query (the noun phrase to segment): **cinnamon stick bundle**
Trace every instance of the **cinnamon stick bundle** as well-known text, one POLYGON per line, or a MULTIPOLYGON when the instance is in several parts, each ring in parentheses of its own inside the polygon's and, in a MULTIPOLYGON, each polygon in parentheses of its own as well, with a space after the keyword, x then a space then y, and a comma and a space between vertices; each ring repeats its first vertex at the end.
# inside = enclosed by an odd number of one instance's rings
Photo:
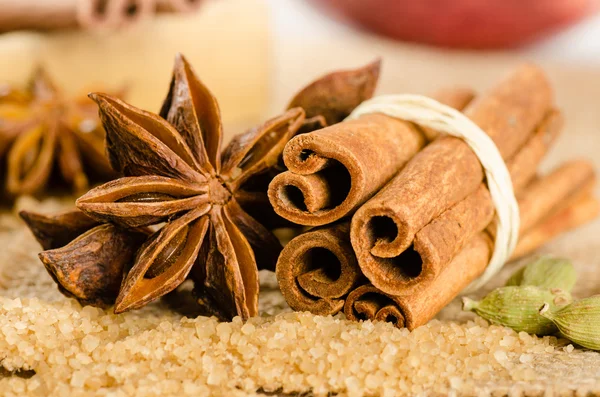
MULTIPOLYGON (((482 184, 484 173, 477 157, 465 142, 458 138, 445 136, 435 141, 414 157, 390 183, 359 209, 353 218, 351 226, 351 241, 363 272, 376 287, 387 293, 398 294, 398 289, 420 284, 419 276, 429 280, 434 277, 478 231, 483 230, 492 219, 493 209, 489 193, 482 184), (422 258, 415 249, 429 249, 429 256, 422 258), (416 235, 435 219, 436 221, 416 239, 416 235), (410 263, 404 267, 398 263, 410 263), (421 268, 426 260, 428 266, 421 268)), ((465 114, 493 139, 504 159, 510 159, 535 133, 554 135, 561 124, 557 115, 552 115, 552 93, 549 83, 541 70, 534 66, 524 65, 486 94, 479 97, 465 109, 465 114)), ((523 181, 536 174, 534 168, 523 168, 518 162, 519 168, 512 171, 516 176, 524 172, 523 181)), ((534 140, 532 145, 540 149, 539 158, 545 153, 545 146, 534 140)))
MULTIPOLYGON (((434 283, 417 294, 398 296, 389 295, 369 284, 357 288, 349 294, 344 304, 344 314, 351 320, 367 319, 374 320, 391 321, 399 327, 406 327, 412 330, 426 323, 430 320, 484 270, 491 255, 492 243, 487 234, 482 233, 469 243, 440 274, 434 283), (364 311, 364 307, 377 308, 368 311, 364 311), (387 305, 380 305, 383 300, 387 305), (394 316, 388 315, 392 311, 394 316)), ((537 249, 558 235, 582 225, 597 217, 600 212, 600 201, 588 194, 550 217, 524 235, 520 239, 511 259, 517 259, 537 249)))
MULTIPOLYGON (((456 138, 444 136, 423 149, 383 188, 354 213, 348 235, 348 222, 318 228, 292 240, 279 258, 277 274, 283 294, 292 308, 320 314, 333 314, 339 311, 343 301, 345 314, 352 319, 364 318, 389 321, 413 329, 427 322, 485 270, 491 257, 496 229, 493 205, 478 161, 468 147, 456 138), (320 247, 320 262, 307 254, 316 246, 320 247), (363 273, 355 271, 356 261, 363 273)), ((537 168, 562 128, 562 115, 552 107, 551 90, 542 72, 533 66, 525 66, 486 95, 472 102, 465 112, 495 140, 506 161, 518 201, 521 219, 519 241, 512 259, 527 254, 557 235, 594 219, 600 211, 600 203, 592 195, 596 179, 593 167, 586 161, 567 162, 545 176, 537 176, 537 168)))
MULTIPOLYGON (((395 294, 389 294, 371 285, 358 287, 348 294, 349 287, 367 280, 356 268, 356 258, 349 244, 348 222, 337 225, 319 228, 296 237, 285 247, 277 263, 277 276, 284 298, 294 310, 310 311, 314 314, 325 315, 338 313, 343 303, 345 313, 351 319, 384 320, 388 315, 395 324, 412 329, 427 322, 485 270, 492 253, 493 241, 488 231, 483 231, 473 237, 463 249, 438 273, 436 278, 423 281, 418 286, 401 289, 395 294), (319 290, 304 287, 309 284, 299 278, 308 279, 313 273, 329 274, 330 285, 319 290), (321 248, 318 264, 311 257, 302 255, 315 247, 321 248), (334 277, 345 273, 353 277, 334 277), (327 289, 329 294, 320 293, 327 289), (378 311, 387 306, 383 313, 378 311), (355 301, 361 302, 355 308, 355 301)), ((511 260, 521 257, 540 247, 558 235, 584 224, 597 217, 600 212, 600 202, 591 195, 596 178, 590 164, 583 161, 574 161, 565 164, 549 174, 539 178, 523 191, 519 202, 520 210, 525 226, 511 260), (546 208, 546 211, 537 211, 537 207, 546 208)))
MULTIPOLYGON (((268 192, 269 199, 277 214, 297 224, 315 226, 332 223, 350 214, 380 189, 417 153, 426 145, 426 138, 436 135, 431 131, 424 130, 414 124, 381 114, 370 114, 355 120, 341 123, 307 134, 302 134, 289 141, 284 151, 283 158, 288 171, 280 174, 271 181, 268 192)), ((457 89, 442 91, 433 97, 457 109, 462 109, 472 100, 473 94, 471 90, 457 89)))

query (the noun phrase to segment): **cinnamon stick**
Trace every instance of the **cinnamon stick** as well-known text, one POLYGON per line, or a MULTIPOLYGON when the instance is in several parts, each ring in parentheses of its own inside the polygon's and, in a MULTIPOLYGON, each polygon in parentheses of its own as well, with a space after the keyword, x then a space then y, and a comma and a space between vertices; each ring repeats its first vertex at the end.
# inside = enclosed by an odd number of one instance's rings
MULTIPOLYGON (((526 236, 531 233, 532 238, 520 239, 515 251, 519 255, 529 251, 534 247, 539 247, 555 235, 593 219, 597 214, 597 205, 592 204, 597 200, 589 200, 583 205, 578 202, 574 204, 575 210, 570 205, 566 216, 561 213, 552 216, 552 208, 560 208, 563 203, 570 203, 573 197, 579 197, 580 190, 589 194, 591 185, 595 183, 595 176, 591 165, 583 161, 576 161, 565 164, 549 174, 539 178, 531 188, 527 190, 519 201, 520 216, 526 219, 522 235, 526 236), (538 207, 547 208, 550 214, 547 225, 543 220, 549 213, 536 211, 538 207)), ((454 259, 440 270, 437 277, 423 281, 416 285, 398 288, 393 295, 405 316, 405 323, 408 328, 412 329, 426 323, 484 271, 491 257, 492 245, 489 234, 484 231, 475 236, 454 258, 454 259)))
MULTIPOLYGON (((415 257, 414 250, 408 250, 420 230, 445 211, 476 192, 483 180, 483 172, 479 161, 468 145, 458 138, 444 136, 435 141, 418 154, 378 193, 361 207, 353 217, 351 228, 351 241, 363 273, 379 288, 386 292, 395 292, 394 283, 388 283, 389 278, 399 280, 420 274, 420 269, 409 269, 410 274, 404 275, 395 264, 406 259, 401 256, 415 257), (385 264, 383 268, 368 261, 373 257, 382 258, 385 264)), ((466 108, 465 114, 488 134, 496 144, 503 158, 508 159, 529 139, 551 110, 552 94, 548 81, 540 69, 526 64, 487 94, 477 99, 466 108)), ((480 192, 477 201, 486 202, 485 192, 480 192)), ((486 218, 477 214, 476 219, 486 218)))
MULTIPOLYGON (((491 245, 489 241, 481 240, 486 234, 481 234, 451 262, 447 269, 443 271, 437 284, 444 284, 452 286, 441 291, 444 295, 440 295, 438 290, 431 288, 426 290, 424 295, 409 295, 402 297, 387 294, 370 284, 364 285, 357 288, 348 295, 344 305, 344 312, 348 319, 355 320, 370 320, 389 321, 400 327, 406 327, 411 330, 427 322, 446 305, 469 283, 465 280, 473 279, 479 275, 469 274, 465 279, 455 270, 478 269, 481 273, 485 267, 479 267, 491 257, 491 245)), ((544 221, 535 227, 521 238, 510 260, 525 256, 562 233, 580 226, 596 218, 600 212, 600 202, 590 195, 586 195, 544 221)))
POLYGON ((382 296, 386 297, 387 305, 383 306, 376 312, 374 317, 367 317, 372 320, 387 320, 388 313, 394 312, 392 320, 398 327, 405 327, 411 330, 428 322, 445 306, 453 299, 474 279, 483 272, 490 258, 493 244, 487 235, 482 233, 474 238, 451 262, 447 267, 443 269, 435 280, 436 286, 444 286, 444 288, 425 288, 417 294, 398 296, 387 294, 371 285, 370 288, 361 287, 349 294, 344 306, 344 312, 348 318, 353 319, 359 317, 356 312, 366 315, 356 308, 362 300, 380 300, 382 296), (380 311, 386 308, 383 313, 380 311))
MULTIPOLYGON (((48 30, 78 28, 90 29, 107 28, 121 28, 145 18, 154 13, 155 0, 55 0, 51 1, 45 0, 2 0, 0 16, 0 32, 26 29, 41 30, 48 30)), ((161 11, 166 7, 160 6, 161 11)))
MULTIPOLYGON (((486 185, 482 182, 477 190, 447 210, 416 233, 412 246, 395 258, 383 258, 364 250, 359 255, 361 268, 376 287, 388 293, 395 294, 400 290, 412 293, 421 288, 421 284, 436 277, 439 273, 474 236, 486 228, 492 220, 494 213, 494 206, 486 185)), ((507 163, 515 192, 520 192, 523 188, 536 174, 537 168, 547 151, 558 135, 563 125, 563 119, 558 111, 552 111, 524 145, 507 163)), ((533 196, 537 198, 537 191, 533 196)))
POLYGON ((188 13, 197 10, 204 1, 205 0, 156 0, 156 8, 157 12, 169 12, 188 13))
MULTIPOLYGON (((336 314, 343 302, 345 315, 350 319, 365 319, 390 321, 398 326, 413 329, 427 322, 485 270, 491 256, 493 244, 489 235, 485 231, 478 234, 442 269, 434 280, 421 283, 419 288, 407 288, 397 294, 387 294, 371 284, 358 286, 345 297, 350 283, 340 283, 331 289, 337 291, 336 302, 332 304, 326 299, 316 299, 321 293, 311 289, 312 296, 296 284, 297 274, 309 274, 317 268, 309 261, 303 262, 300 255, 282 255, 277 265, 281 290, 291 307, 297 310, 306 310, 319 315, 336 314), (298 295, 305 298, 304 305, 298 305, 298 295), (295 267, 304 269, 293 273, 295 267)), ((600 203, 591 196, 596 178, 590 171, 591 164, 581 161, 574 161, 565 164, 546 176, 540 177, 523 192, 520 208, 522 216, 539 206, 549 208, 548 212, 531 212, 539 215, 524 223, 530 229, 523 234, 511 259, 520 257, 534 250, 556 236, 594 219, 600 211, 600 203), (556 188, 559 192, 549 192, 556 188)), ((318 228, 322 235, 306 233, 292 240, 285 248, 295 252, 308 252, 314 246, 322 247, 321 238, 332 243, 326 247, 338 257, 345 258, 346 264, 356 264, 352 249, 348 244, 349 237, 346 223, 333 227, 318 228)), ((329 260, 319 264, 330 272, 333 261, 329 260)), ((365 279, 353 272, 353 283, 360 283, 365 279)))
POLYGON ((366 320, 374 320, 391 322, 400 329, 405 326, 405 319, 399 302, 396 297, 386 294, 375 287, 371 284, 366 284, 358 287, 349 294, 344 304, 343 309, 347 319, 355 321, 366 320))
MULTIPOLYGON (((292 139, 286 146, 283 156, 285 164, 289 170, 279 175, 272 180, 268 191, 269 199, 277 214, 297 224, 316 226, 332 223, 350 214, 389 181, 426 143, 426 136, 434 134, 424 131, 416 125, 381 114, 370 114, 355 120, 336 124, 308 134, 302 134, 292 139)), ((445 91, 436 99, 461 110, 473 96, 470 90, 455 89, 452 93, 445 91)))
POLYGON ((335 314, 342 309, 345 296, 358 283, 362 276, 349 240, 349 221, 313 229, 291 240, 284 248, 279 257, 276 268, 276 274, 281 291, 286 301, 291 308, 298 311, 309 311, 314 314, 323 315, 335 314))
POLYGON ((2 12, 0 12, 0 32, 5 32, 22 29, 37 29, 41 30, 74 27, 78 25, 77 16, 77 0, 58 0, 50 2, 43 0, 7 0, 2 3, 2 12))
POLYGON ((546 243, 562 233, 576 228, 596 218, 600 213, 600 202, 594 196, 589 195, 581 198, 577 201, 555 214, 551 216, 527 233, 521 238, 511 258, 513 260, 520 258, 534 251, 546 243))
POLYGON ((596 179, 594 168, 590 162, 583 160, 577 160, 564 163, 559 167, 530 185, 526 191, 518 200, 521 214, 520 233, 524 234, 543 219, 557 210, 562 205, 564 206, 573 197, 577 198, 583 192, 589 194, 592 187, 594 186, 596 179))
POLYGON ((155 0, 84 0, 78 2, 76 12, 77 22, 77 26, 87 29, 107 29, 124 28, 150 16, 154 13, 155 0))

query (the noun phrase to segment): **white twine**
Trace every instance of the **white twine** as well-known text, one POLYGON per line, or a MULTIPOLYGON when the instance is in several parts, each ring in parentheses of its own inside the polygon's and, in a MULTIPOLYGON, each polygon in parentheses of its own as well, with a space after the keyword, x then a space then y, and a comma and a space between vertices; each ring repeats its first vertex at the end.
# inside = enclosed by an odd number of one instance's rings
POLYGON ((386 95, 373 98, 362 103, 348 116, 347 120, 355 119, 365 114, 372 113, 381 113, 426 127, 463 139, 471 148, 478 157, 485 171, 487 184, 496 210, 497 230, 493 254, 487 267, 483 274, 466 288, 465 292, 476 290, 483 285, 501 269, 511 255, 517 244, 520 221, 518 202, 515 197, 509 172, 501 155, 491 138, 473 122, 459 111, 425 96, 406 94, 400 95, 386 95))

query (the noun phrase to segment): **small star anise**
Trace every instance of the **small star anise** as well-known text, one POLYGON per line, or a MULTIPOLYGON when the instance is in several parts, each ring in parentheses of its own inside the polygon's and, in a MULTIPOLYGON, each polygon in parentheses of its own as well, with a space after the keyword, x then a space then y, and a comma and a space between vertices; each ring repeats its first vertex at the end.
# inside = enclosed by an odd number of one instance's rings
POLYGON ((222 126, 219 107, 214 97, 199 80, 186 60, 178 56, 169 93, 159 115, 140 110, 117 99, 103 94, 92 94, 91 98, 98 103, 101 118, 106 131, 107 152, 112 166, 126 176, 93 189, 77 200, 77 207, 95 219, 130 228, 166 223, 149 237, 137 253, 133 266, 123 282, 115 307, 117 313, 140 307, 178 287, 190 273, 196 284, 202 303, 218 317, 229 319, 237 315, 246 318, 258 314, 258 283, 257 260, 272 268, 281 249, 280 243, 268 230, 245 212, 236 199, 244 195, 243 186, 250 178, 267 170, 277 162, 284 145, 303 123, 304 110, 295 108, 255 129, 235 137, 221 155, 222 126))
POLYGON ((95 104, 86 97, 68 98, 56 88, 42 69, 38 69, 34 74, 27 90, 21 90, 8 86, 0 86, 0 159, 3 163, 0 168, 5 168, 6 180, 6 190, 11 196, 38 193, 44 190, 53 171, 60 175, 61 180, 72 186, 74 191, 81 193, 89 188, 89 178, 93 177, 99 180, 106 180, 115 175, 104 155, 104 133, 99 122, 95 104))

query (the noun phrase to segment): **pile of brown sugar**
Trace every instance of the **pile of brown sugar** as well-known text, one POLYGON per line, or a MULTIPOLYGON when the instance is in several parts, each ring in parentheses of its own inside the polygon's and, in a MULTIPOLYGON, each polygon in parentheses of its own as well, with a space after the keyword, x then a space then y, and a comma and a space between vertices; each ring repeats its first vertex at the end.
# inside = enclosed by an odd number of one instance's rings
MULTIPOLYGON (((82 307, 75 301, 62 296, 37 258, 39 247, 27 229, 11 214, 3 214, 0 220, 0 285, 0 391, 6 396, 86 395, 132 396, 177 395, 278 395, 310 393, 314 395, 333 393, 352 396, 375 395, 382 396, 455 393, 459 395, 543 395, 546 390, 559 395, 582 395, 600 393, 600 353, 584 350, 556 337, 539 338, 498 326, 492 326, 470 314, 461 313, 459 302, 454 302, 434 320, 412 332, 385 323, 349 322, 341 316, 327 317, 291 312, 280 294, 272 274, 261 274, 261 315, 243 323, 237 319, 230 323, 219 323, 213 318, 185 316, 185 302, 166 300, 140 310, 118 315, 92 307, 82 307)), ((594 224, 553 243, 550 250, 572 257, 582 280, 576 287, 575 294, 583 296, 598 292, 600 276, 593 271, 596 250, 592 237, 600 231, 600 225, 594 224)), ((513 270, 512 266, 499 275, 495 283, 500 285, 513 270)), ((56 207, 56 203, 42 203, 43 207, 56 207)))

